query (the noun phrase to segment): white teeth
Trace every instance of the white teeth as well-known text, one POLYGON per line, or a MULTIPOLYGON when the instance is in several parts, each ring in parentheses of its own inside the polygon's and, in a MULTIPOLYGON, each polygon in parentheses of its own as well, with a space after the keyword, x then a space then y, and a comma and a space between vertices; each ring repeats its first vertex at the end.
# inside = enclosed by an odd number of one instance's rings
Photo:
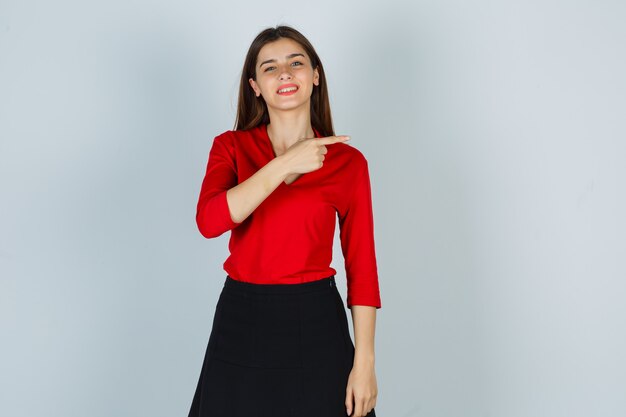
POLYGON ((283 89, 279 90, 278 89, 278 93, 288 92, 290 91, 294 91, 298 88, 296 87, 290 87, 288 88, 283 89))

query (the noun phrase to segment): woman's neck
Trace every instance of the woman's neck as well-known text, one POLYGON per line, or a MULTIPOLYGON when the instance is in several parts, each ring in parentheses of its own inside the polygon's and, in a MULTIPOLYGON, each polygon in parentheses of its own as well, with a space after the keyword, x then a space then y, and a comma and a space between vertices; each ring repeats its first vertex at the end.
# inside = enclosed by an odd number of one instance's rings
POLYGON ((277 153, 282 153, 292 145, 301 139, 315 137, 315 134, 312 128, 310 120, 310 115, 307 114, 306 117, 301 117, 297 118, 291 117, 270 117, 271 121, 267 126, 267 133, 277 153))

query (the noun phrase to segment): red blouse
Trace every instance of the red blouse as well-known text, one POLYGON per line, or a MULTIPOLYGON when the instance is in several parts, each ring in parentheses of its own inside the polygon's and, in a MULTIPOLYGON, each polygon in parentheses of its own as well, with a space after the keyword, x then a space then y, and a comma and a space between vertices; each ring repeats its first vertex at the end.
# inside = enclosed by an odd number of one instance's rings
MULTIPOLYGON (((196 222, 200 232, 206 238, 217 237, 230 230, 229 255, 222 267, 235 280, 266 284, 287 284, 313 281, 336 274, 336 270, 330 266, 337 215, 339 222, 341 243, 347 280, 347 306, 358 305, 381 307, 374 239, 374 229, 370 182, 367 160, 359 150, 345 143, 328 144, 323 166, 317 170, 306 173, 290 184, 282 183, 241 223, 232 221, 226 197, 226 191, 247 179, 275 157, 265 123, 248 130, 229 130, 215 137, 212 144, 197 206, 196 222)), ((322 136, 314 129, 316 137, 322 136)))

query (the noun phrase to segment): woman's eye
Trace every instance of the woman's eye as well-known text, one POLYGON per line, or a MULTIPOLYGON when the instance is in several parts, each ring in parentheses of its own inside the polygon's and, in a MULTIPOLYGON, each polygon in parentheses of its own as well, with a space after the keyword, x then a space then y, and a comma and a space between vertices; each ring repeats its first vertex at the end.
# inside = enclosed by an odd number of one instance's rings
MULTIPOLYGON (((271 69, 276 68, 272 66, 268 67, 265 67, 267 68, 263 71, 265 72, 269 71, 271 69)), ((291 64, 301 64, 297 66, 299 66, 303 65, 303 63, 299 61, 296 61, 291 64)))

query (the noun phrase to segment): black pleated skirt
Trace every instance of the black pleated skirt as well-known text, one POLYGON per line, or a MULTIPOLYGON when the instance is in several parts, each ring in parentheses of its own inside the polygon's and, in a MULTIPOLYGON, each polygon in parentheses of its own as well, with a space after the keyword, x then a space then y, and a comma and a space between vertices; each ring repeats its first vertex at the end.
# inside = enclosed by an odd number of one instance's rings
MULTIPOLYGON (((352 366, 355 348, 350 336, 345 305, 336 285, 334 276, 311 282, 296 284, 255 284, 236 280, 227 276, 216 307, 210 337, 188 417, 346 417, 345 399, 347 382, 352 366)), ((366 417, 376 417, 374 408, 366 417)))

